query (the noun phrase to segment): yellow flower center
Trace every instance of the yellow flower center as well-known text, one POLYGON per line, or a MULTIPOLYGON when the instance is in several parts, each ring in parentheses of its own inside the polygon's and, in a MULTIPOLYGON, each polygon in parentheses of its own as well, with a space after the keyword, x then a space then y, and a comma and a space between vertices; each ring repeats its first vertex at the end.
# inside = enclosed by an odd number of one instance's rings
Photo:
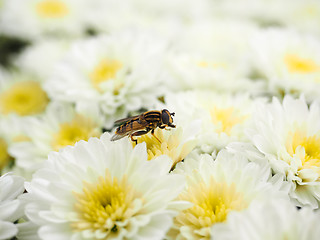
POLYGON ((294 73, 301 73, 305 74, 310 73, 319 72, 320 68, 313 59, 307 59, 295 54, 286 54, 284 58, 285 63, 287 66, 289 72, 294 73))
POLYGON ((0 171, 5 167, 6 167, 11 159, 11 158, 7 151, 8 146, 6 142, 3 138, 0 137, 0 171))
MULTIPOLYGON (((172 169, 179 162, 183 160, 193 149, 195 146, 195 141, 193 140, 186 142, 182 144, 183 136, 183 131, 181 127, 180 127, 175 130, 169 130, 164 135, 164 131, 167 131, 167 130, 157 128, 154 133, 155 137, 149 132, 148 134, 137 137, 138 144, 139 143, 145 142, 146 144, 148 155, 148 160, 153 159, 161 155, 167 155, 173 160, 173 164, 172 169)), ((132 144, 135 145, 135 143, 132 144)))
POLYGON ((216 62, 216 63, 204 61, 199 61, 198 63, 197 61, 197 66, 204 68, 210 68, 208 67, 215 69, 227 69, 227 64, 222 62, 216 62))
POLYGON ((68 15, 69 14, 69 10, 67 5, 62 1, 56 0, 43 0, 36 5, 36 11, 39 16, 43 18, 62 18, 68 15))
POLYGON ((247 118, 248 117, 242 114, 241 114, 239 110, 234 108, 235 107, 223 108, 218 108, 216 107, 210 111, 212 122, 218 127, 218 132, 223 132, 229 135, 231 135, 231 131, 234 126, 238 124, 242 124, 247 118))
POLYGON ((101 60, 90 74, 90 78, 92 83, 95 88, 99 89, 99 85, 103 82, 113 79, 114 79, 118 71, 122 68, 122 65, 120 61, 109 59, 105 59, 101 60))
POLYGON ((34 81, 22 81, 16 83, 0 95, 0 112, 4 114, 15 113, 21 116, 36 114, 40 113, 44 111, 49 101, 48 97, 45 91, 41 87, 39 83, 34 81))
POLYGON ((15 135, 17 136, 13 137, 12 141, 15 142, 22 142, 31 141, 31 140, 28 136, 21 134, 19 135, 15 135))
POLYGON ((318 5, 316 4, 312 4, 312 2, 306 4, 304 4, 300 10, 299 13, 300 13, 302 17, 307 18, 313 17, 317 17, 319 13, 319 9, 320 10, 318 5))
POLYGON ((72 220, 71 226, 76 231, 85 231, 100 237, 91 237, 94 239, 107 239, 117 236, 120 230, 130 224, 127 220, 135 216, 140 211, 143 201, 140 196, 132 187, 128 182, 126 176, 123 176, 119 181, 116 177, 112 177, 110 173, 107 169, 104 177, 100 176, 96 183, 91 183, 83 182, 83 189, 81 193, 74 193, 75 199, 74 208, 77 214, 76 220, 72 220))
POLYGON ((298 148, 303 148, 305 152, 304 156, 299 155, 302 159, 302 165, 301 169, 312 169, 318 173, 320 176, 320 134, 309 136, 306 135, 306 131, 305 131, 298 130, 294 132, 289 134, 287 142, 287 149, 288 153, 292 156, 298 152, 296 151, 300 149, 298 148))
POLYGON ((176 217, 175 222, 176 227, 188 227, 189 229, 188 233, 193 235, 195 239, 210 239, 210 229, 213 224, 223 222, 225 221, 230 211, 239 211, 246 208, 249 204, 244 199, 243 195, 239 192, 237 190, 234 183, 229 185, 224 182, 216 182, 212 176, 208 184, 203 181, 201 181, 189 187, 188 190, 180 195, 181 200, 191 201, 194 205, 190 208, 183 211, 176 217))
POLYGON ((77 142, 81 140, 85 140, 86 141, 91 137, 97 137, 100 135, 100 131, 98 130, 99 126, 96 124, 90 119, 80 115, 76 115, 74 119, 72 121, 63 123, 60 124, 60 128, 58 132, 54 135, 52 145, 54 150, 57 151, 62 148, 69 145, 73 145, 77 142))

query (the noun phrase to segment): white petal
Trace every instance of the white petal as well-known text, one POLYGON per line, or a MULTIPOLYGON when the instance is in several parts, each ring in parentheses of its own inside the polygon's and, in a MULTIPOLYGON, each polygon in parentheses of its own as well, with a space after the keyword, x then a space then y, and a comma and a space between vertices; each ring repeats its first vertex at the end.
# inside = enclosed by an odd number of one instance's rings
POLYGON ((3 220, 11 221, 13 222, 20 218, 23 214, 23 211, 19 211, 20 203, 20 201, 16 199, 16 200, 0 203, 0 219, 3 220))
POLYGON ((0 238, 1 240, 10 239, 14 237, 17 233, 18 232, 18 228, 14 224, 10 222, 6 222, 0 221, 0 238))
POLYGON ((64 224, 58 225, 58 224, 56 225, 48 225, 40 227, 38 233, 41 239, 52 240, 58 240, 56 239, 63 240, 68 240, 70 239, 72 234, 70 228, 69 229, 68 225, 64 224))
POLYGON ((140 229, 137 236, 138 239, 146 239, 144 240, 153 239, 157 239, 161 240, 164 236, 167 230, 168 230, 172 223, 172 219, 166 214, 160 214, 158 215, 154 215, 152 218, 150 223, 146 226, 140 229))
POLYGON ((303 169, 299 171, 298 170, 298 175, 302 180, 304 182, 314 182, 319 178, 319 174, 314 171, 315 170, 309 169, 303 169))

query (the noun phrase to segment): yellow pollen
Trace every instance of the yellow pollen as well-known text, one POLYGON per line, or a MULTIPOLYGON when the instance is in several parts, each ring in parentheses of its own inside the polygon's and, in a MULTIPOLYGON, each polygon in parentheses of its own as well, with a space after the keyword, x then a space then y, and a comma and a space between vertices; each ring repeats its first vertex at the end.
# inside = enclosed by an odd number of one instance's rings
POLYGON ((39 16, 43 18, 62 18, 68 15, 69 14, 69 10, 67 6, 63 1, 55 0, 43 0, 36 5, 36 11, 39 16))
POLYGON ((218 132, 223 132, 229 135, 231 135, 231 131, 234 126, 238 124, 242 124, 247 118, 247 116, 241 114, 239 110, 232 107, 226 108, 218 108, 216 107, 210 111, 212 122, 217 126, 221 125, 220 126, 220 128, 218 132))
POLYGON ((6 167, 12 158, 10 156, 7 151, 8 146, 6 142, 3 138, 0 137, 0 171, 5 167, 6 167))
POLYGON ((292 156, 298 152, 299 148, 303 148, 305 152, 305 154, 302 158, 302 166, 300 170, 303 169, 312 169, 318 173, 320 176, 320 134, 315 135, 311 136, 307 136, 305 131, 299 130, 296 131, 292 133, 290 133, 288 137, 286 146, 288 153, 292 156))
POLYGON ((0 112, 4 114, 15 113, 21 116, 31 115, 40 113, 44 111, 49 101, 48 97, 45 91, 41 87, 39 83, 35 81, 22 81, 16 83, 4 92, 0 94, 0 112))
POLYGON ((305 73, 303 74, 319 72, 320 70, 320 66, 316 64, 316 62, 315 61, 311 59, 307 59, 295 54, 286 54, 284 58, 285 63, 287 66, 289 72, 294 73, 305 73))
POLYGON ((77 214, 76 220, 72 220, 71 227, 76 231, 88 231, 92 233, 99 232, 100 239, 106 239, 109 237, 116 236, 120 228, 126 228, 129 223, 127 220, 135 216, 140 211, 142 204, 142 200, 137 192, 135 192, 125 176, 118 180, 116 177, 112 177, 107 168, 104 178, 102 175, 98 178, 96 183, 83 182, 83 187, 82 192, 78 193, 74 192, 75 199, 74 208, 77 214))
MULTIPOLYGON (((150 132, 147 134, 136 138, 139 143, 145 142, 146 144, 148 155, 148 160, 151 160, 161 155, 168 155, 173 161, 172 169, 179 162, 183 160, 193 149, 195 146, 195 141, 191 140, 192 141, 185 142, 182 146, 182 137, 183 131, 181 127, 179 127, 175 130, 168 130, 156 128, 154 133, 155 137, 150 132), (168 131, 168 134, 164 134, 164 131, 168 131)), ((133 147, 135 144, 133 142, 133 147)))
POLYGON ((175 219, 176 226, 180 227, 185 226, 192 230, 197 239, 210 239, 210 229, 213 224, 220 223, 225 221, 230 211, 239 211, 246 208, 248 204, 244 199, 243 195, 239 192, 237 190, 234 183, 230 185, 224 182, 216 182, 212 176, 208 184, 202 181, 189 187, 188 191, 181 194, 179 198, 194 203, 192 207, 181 212, 175 219), (202 229, 207 229, 207 231, 199 231, 202 229))
POLYGON ((119 61, 110 59, 103 59, 103 60, 99 62, 92 72, 91 71, 90 78, 92 83, 95 88, 99 89, 99 85, 103 82, 113 79, 114 79, 118 71, 122 68, 122 64, 119 61))
POLYGON ((81 140, 85 140, 86 141, 91 137, 98 137, 100 134, 100 130, 98 130, 99 126, 90 119, 81 115, 76 115, 72 121, 68 122, 61 123, 60 126, 59 131, 55 134, 53 138, 52 145, 54 150, 57 151, 62 148, 69 145, 73 145, 77 142, 81 140))

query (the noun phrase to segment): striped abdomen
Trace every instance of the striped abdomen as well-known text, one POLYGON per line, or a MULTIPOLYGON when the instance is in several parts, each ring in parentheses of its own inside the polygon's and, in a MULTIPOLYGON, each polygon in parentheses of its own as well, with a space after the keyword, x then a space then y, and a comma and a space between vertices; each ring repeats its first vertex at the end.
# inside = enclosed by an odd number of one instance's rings
POLYGON ((160 125, 161 125, 162 121, 161 120, 161 112, 159 111, 149 111, 143 114, 143 116, 144 120, 148 122, 149 123, 156 123, 160 125))

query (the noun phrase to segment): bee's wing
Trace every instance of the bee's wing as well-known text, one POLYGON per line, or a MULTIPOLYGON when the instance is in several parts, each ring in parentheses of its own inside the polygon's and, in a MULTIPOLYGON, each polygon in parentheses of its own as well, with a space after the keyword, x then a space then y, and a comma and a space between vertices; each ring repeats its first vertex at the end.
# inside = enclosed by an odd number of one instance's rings
POLYGON ((147 126, 147 122, 145 121, 143 121, 140 123, 136 121, 134 121, 126 125, 127 124, 122 125, 119 127, 118 128, 113 136, 112 136, 110 140, 113 141, 119 140, 120 139, 126 136, 128 136, 135 132, 143 129, 147 126))
POLYGON ((115 124, 121 124, 127 122, 131 120, 139 117, 141 115, 135 115, 137 116, 132 116, 127 118, 123 118, 118 120, 113 123, 115 124))
POLYGON ((119 134, 115 133, 111 138, 111 139, 109 140, 114 141, 118 140, 124 137, 129 135, 130 133, 129 132, 125 134, 119 134))

